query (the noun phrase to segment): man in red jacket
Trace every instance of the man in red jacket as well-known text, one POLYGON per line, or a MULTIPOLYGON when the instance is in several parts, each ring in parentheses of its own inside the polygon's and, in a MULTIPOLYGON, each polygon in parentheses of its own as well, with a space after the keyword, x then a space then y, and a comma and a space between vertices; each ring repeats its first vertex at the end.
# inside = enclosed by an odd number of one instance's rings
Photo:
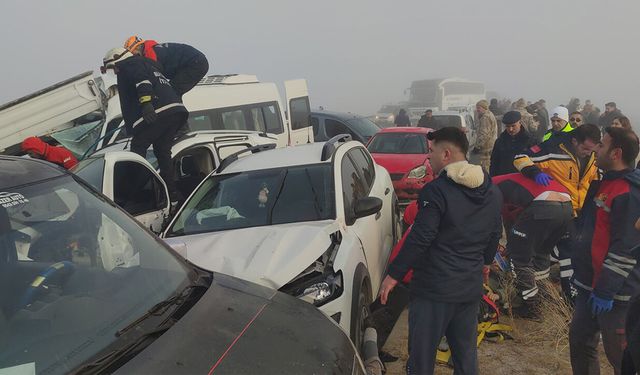
POLYGON ((66 169, 69 169, 75 166, 78 162, 74 155, 67 149, 61 146, 52 146, 43 141, 39 138, 35 137, 30 137, 23 140, 21 147, 24 152, 28 153, 31 158, 43 159, 58 165, 66 169))
POLYGON ((550 269, 550 255, 553 248, 566 232, 572 217, 572 209, 571 198, 566 188, 555 180, 551 180, 547 186, 539 185, 532 180, 518 173, 493 177, 493 183, 499 187, 503 196, 503 204, 502 215, 507 235, 507 255, 510 259, 512 271, 516 279, 516 290, 518 294, 513 311, 516 315, 527 318, 537 317, 538 288, 535 282, 549 277, 550 269))

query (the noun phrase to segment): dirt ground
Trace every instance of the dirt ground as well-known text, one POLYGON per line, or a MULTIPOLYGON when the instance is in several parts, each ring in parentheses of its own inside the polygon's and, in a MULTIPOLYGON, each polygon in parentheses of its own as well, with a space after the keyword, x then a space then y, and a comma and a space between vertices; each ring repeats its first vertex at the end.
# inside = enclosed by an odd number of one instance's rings
MULTIPOLYGON (((481 342, 478 354, 481 374, 491 374, 500 375, 521 374, 542 375, 571 374, 571 369, 569 357, 569 348, 564 344, 557 345, 552 339, 546 341, 534 340, 527 336, 526 332, 537 329, 536 325, 543 324, 525 320, 517 320, 511 321, 508 317, 501 321, 514 327, 514 340, 507 340, 499 343, 481 342)), ((387 375, 396 375, 405 374, 404 367, 408 356, 407 349, 408 328, 407 311, 405 311, 398 321, 384 348, 388 352, 401 358, 397 362, 387 364, 387 375)), ((601 348, 600 358, 602 374, 612 374, 612 369, 607 363, 601 348)), ((452 374, 453 370, 445 365, 438 365, 435 374, 439 375, 452 374)))

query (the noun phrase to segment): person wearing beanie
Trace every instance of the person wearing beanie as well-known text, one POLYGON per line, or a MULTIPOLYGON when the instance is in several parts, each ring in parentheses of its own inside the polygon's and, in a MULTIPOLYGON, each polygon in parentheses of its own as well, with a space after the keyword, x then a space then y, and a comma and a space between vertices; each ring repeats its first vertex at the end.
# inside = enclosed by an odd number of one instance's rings
POLYGON ((500 135, 494 144, 491 156, 490 168, 489 172, 492 177, 494 176, 518 172, 513 164, 513 160, 516 155, 524 152, 536 143, 532 136, 521 124, 521 114, 517 111, 510 111, 505 114, 502 119, 505 129, 500 135))
POLYGON ((58 165, 66 169, 72 168, 79 163, 78 162, 75 156, 67 149, 61 146, 53 146, 48 144, 37 137, 28 137, 22 142, 21 147, 23 151, 33 158, 42 159, 58 165))
POLYGON ((488 172, 490 168, 491 153, 497 136, 497 122, 495 117, 489 109, 489 103, 485 100, 480 100, 476 105, 478 120, 477 133, 476 140, 471 152, 471 159, 481 165, 484 170, 488 172))
POLYGON ((550 119, 551 127, 543 137, 542 141, 545 142, 554 136, 562 133, 566 133, 570 132, 574 129, 569 122, 569 113, 567 108, 561 106, 554 108, 550 114, 550 119))

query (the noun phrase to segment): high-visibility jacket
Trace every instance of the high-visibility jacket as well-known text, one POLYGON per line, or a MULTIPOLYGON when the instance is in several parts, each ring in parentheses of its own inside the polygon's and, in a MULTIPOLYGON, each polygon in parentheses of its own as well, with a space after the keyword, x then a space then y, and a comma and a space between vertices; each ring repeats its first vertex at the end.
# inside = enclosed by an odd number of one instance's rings
POLYGON ((574 129, 571 124, 572 123, 567 123, 564 128, 559 131, 554 131, 556 130, 551 129, 546 132, 543 137, 542 142, 544 142, 548 140, 553 136, 556 134, 568 133, 574 130, 574 129))
POLYGON ((529 148, 526 152, 515 156, 514 161, 514 165, 516 169, 529 178, 534 179, 537 174, 543 172, 548 174, 565 187, 570 194, 575 215, 579 212, 583 205, 585 200, 586 194, 592 181, 599 179, 598 169, 595 163, 596 158, 593 152, 589 158, 586 166, 582 167, 579 160, 566 145, 571 145, 569 136, 563 134, 554 137, 554 139, 529 148), (580 174, 581 169, 584 171, 580 174))

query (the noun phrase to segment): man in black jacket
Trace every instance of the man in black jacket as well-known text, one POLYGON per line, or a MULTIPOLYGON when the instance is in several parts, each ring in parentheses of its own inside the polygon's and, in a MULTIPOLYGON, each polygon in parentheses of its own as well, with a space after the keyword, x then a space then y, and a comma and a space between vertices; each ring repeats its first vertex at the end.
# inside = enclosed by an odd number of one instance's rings
POLYGON ((494 176, 518 172, 512 163, 515 156, 522 153, 535 144, 535 142, 520 122, 521 116, 520 112, 516 111, 510 111, 505 114, 502 119, 505 129, 495 142, 491 156, 490 175, 494 176))
POLYGON ((128 134, 132 135, 131 146, 131 151, 136 153, 146 158, 147 149, 153 144, 153 150, 158 162, 160 173, 168 188, 172 205, 176 205, 179 199, 176 187, 173 164, 171 160, 171 147, 177 130, 185 123, 188 113, 172 86, 152 61, 139 56, 135 56, 123 48, 112 48, 106 55, 103 61, 103 72, 107 69, 113 69, 117 76, 117 86, 122 114, 128 134))
POLYGON ((407 366, 408 374, 433 374, 437 348, 442 336, 446 336, 451 349, 455 373, 477 374, 477 315, 480 301, 483 293, 482 268, 491 264, 495 255, 502 229, 500 213, 502 202, 501 193, 479 166, 469 164, 466 159, 468 144, 466 136, 459 128, 446 127, 427 135, 432 142, 430 156, 432 168, 440 176, 423 188, 418 199, 420 207, 413 227, 397 257, 389 267, 389 274, 383 281, 380 294, 381 302, 386 303, 388 295, 411 267, 415 271, 410 287, 411 299, 409 311, 409 345, 410 355, 407 366))
POLYGON ((125 43, 124 47, 135 55, 143 56, 156 62, 164 76, 169 79, 177 94, 181 97, 190 90, 205 76, 209 69, 208 61, 205 55, 195 48, 189 45, 180 43, 158 43, 153 40, 144 40, 137 36, 131 36, 125 43))

